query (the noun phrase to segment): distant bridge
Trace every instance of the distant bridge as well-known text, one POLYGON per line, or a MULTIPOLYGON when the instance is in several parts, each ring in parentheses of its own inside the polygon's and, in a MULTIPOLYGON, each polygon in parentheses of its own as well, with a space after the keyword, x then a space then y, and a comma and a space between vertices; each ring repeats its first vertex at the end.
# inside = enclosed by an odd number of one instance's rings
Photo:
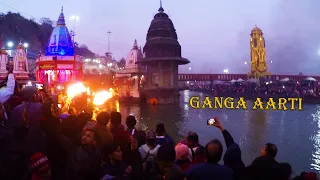
MULTIPOLYGON (((248 79, 249 79, 247 74, 179 74, 178 77, 178 81, 212 81, 216 80, 227 81, 236 80, 240 78, 245 80, 248 79)), ((319 81, 320 81, 320 76, 315 76, 297 75, 271 75, 270 80, 280 80, 286 78, 292 79, 293 80, 300 81, 305 79, 308 77, 312 77, 319 81)))

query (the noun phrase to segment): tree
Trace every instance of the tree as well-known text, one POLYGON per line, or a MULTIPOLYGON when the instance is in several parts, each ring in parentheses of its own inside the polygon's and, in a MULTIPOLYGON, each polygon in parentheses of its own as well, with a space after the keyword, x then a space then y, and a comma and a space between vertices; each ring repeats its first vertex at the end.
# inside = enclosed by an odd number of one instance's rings
POLYGON ((44 17, 40 19, 40 24, 43 25, 48 25, 52 26, 53 25, 53 21, 46 17, 44 17))
POLYGON ((81 47, 80 48, 88 49, 88 46, 84 44, 83 44, 79 46, 81 47))
POLYGON ((126 64, 126 61, 123 57, 122 60, 121 58, 119 62, 117 62, 118 67, 120 68, 124 68, 126 64))

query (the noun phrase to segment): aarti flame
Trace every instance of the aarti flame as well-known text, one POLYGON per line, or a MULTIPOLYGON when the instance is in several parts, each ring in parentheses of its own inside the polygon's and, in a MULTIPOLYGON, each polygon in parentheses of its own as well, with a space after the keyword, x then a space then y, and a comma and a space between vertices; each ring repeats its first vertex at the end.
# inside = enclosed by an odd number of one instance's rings
POLYGON ((88 92, 89 91, 90 93, 89 88, 86 88, 83 83, 79 82, 81 83, 77 83, 69 86, 67 90, 67 94, 68 98, 72 99, 76 96, 82 93, 88 92))
POLYGON ((109 91, 104 91, 98 92, 94 94, 93 104, 98 106, 102 105, 108 100, 113 97, 113 89, 111 88, 110 87, 109 91))

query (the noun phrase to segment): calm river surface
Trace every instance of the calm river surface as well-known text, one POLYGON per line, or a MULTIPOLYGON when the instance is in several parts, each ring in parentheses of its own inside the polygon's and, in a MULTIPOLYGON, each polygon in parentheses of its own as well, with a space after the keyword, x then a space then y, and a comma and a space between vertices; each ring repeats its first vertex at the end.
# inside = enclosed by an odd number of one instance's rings
MULTIPOLYGON (((203 144, 214 138, 218 138, 224 143, 223 137, 220 131, 214 127, 207 126, 207 119, 214 116, 219 117, 221 122, 224 126, 231 134, 236 142, 240 145, 242 152, 242 157, 245 164, 249 165, 254 159, 260 155, 260 150, 266 142, 272 142, 278 146, 278 154, 276 159, 281 162, 287 162, 291 164, 295 175, 303 171, 307 171, 311 170, 320 172, 320 105, 303 105, 303 111, 259 111, 255 110, 199 109, 192 109, 189 105, 189 99, 193 96, 204 96, 207 94, 187 91, 183 91, 180 96, 181 100, 179 105, 160 105, 154 106, 124 105, 120 105, 119 109, 123 116, 123 122, 128 114, 133 113, 136 117, 138 121, 138 128, 143 129, 155 129, 155 125, 160 122, 164 123, 167 131, 176 141, 181 140, 188 131, 194 131, 199 134, 200 142, 203 144)), ((249 103, 247 108, 252 107, 252 103, 249 103)))

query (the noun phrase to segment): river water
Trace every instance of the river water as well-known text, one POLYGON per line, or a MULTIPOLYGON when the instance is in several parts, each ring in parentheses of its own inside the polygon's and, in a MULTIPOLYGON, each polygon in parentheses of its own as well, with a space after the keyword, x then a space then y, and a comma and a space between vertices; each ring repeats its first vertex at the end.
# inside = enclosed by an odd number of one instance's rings
MULTIPOLYGON (((193 96, 199 96, 204 97, 206 94, 196 92, 185 91, 181 92, 180 105, 159 105, 155 106, 147 105, 143 106, 135 105, 124 105, 120 104, 118 108, 123 116, 123 121, 125 121, 125 117, 130 114, 134 114, 138 121, 138 128, 146 130, 155 129, 156 124, 160 122, 164 123, 167 131, 176 141, 182 140, 188 131, 193 131, 199 134, 200 141, 203 145, 210 140, 214 138, 218 138, 224 143, 223 137, 220 131, 214 127, 207 125, 207 119, 214 117, 219 117, 220 121, 231 134, 236 142, 240 145, 242 152, 242 157, 245 164, 249 165, 254 159, 260 155, 260 151, 264 144, 268 142, 276 144, 278 148, 278 154, 276 158, 279 162, 287 162, 291 164, 295 175, 299 174, 303 171, 320 171, 320 105, 303 105, 303 111, 276 111, 249 110, 212 109, 192 109, 189 104, 189 99, 193 96)), ((252 107, 252 102, 248 102, 248 107, 252 107)))

